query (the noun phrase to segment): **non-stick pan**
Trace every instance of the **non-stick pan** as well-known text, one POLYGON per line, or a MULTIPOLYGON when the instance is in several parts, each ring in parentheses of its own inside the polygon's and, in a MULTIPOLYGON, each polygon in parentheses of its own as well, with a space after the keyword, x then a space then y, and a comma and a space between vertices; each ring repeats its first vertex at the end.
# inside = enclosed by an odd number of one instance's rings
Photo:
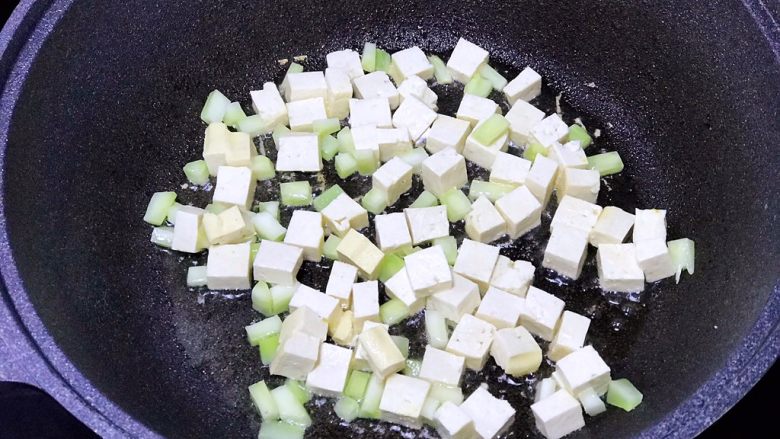
MULTIPOLYGON (((669 237, 691 237, 697 244, 696 275, 651 285, 638 297, 602 294, 595 286, 595 267, 590 262, 580 282, 563 281, 539 267, 535 283, 566 300, 568 308, 594 318, 589 340, 604 356, 616 377, 629 377, 645 394, 643 405, 629 414, 615 409, 588 421, 586 428, 571 437, 693 437, 734 404, 777 358, 780 347, 777 325, 780 320, 778 205, 780 117, 780 35, 777 4, 758 0, 621 2, 611 1, 373 1, 347 2, 23 0, 0 36, 0 231, 0 270, 3 284, 0 305, 0 379, 24 381, 44 388, 93 429, 107 437, 160 435, 180 438, 253 437, 261 419, 252 411, 245 386, 266 376, 255 351, 246 344, 242 327, 257 318, 244 295, 209 294, 185 288, 185 269, 194 260, 154 248, 141 217, 150 194, 158 190, 177 190, 183 200, 202 202, 208 195, 178 187, 184 180, 179 167, 200 154, 204 126, 198 116, 205 95, 214 88, 248 104, 248 92, 284 74, 276 60, 306 53, 308 69, 322 68, 325 53, 342 48, 360 48, 367 39, 393 51, 413 45, 446 56, 461 35, 490 50, 492 62, 508 75, 529 64, 545 77, 545 92, 537 104, 549 113, 555 110, 555 96, 561 95, 565 120, 580 116, 589 129, 602 132, 593 150, 618 150, 627 166, 621 175, 606 179, 599 203, 631 208, 668 208, 669 237)), ((536 437, 528 404, 535 376, 515 381, 503 378, 493 365, 483 375, 466 380, 467 393, 484 379, 519 410, 509 437, 536 437)), ((316 422, 308 432, 313 437, 373 436, 394 437, 405 431, 361 420, 349 427, 335 422, 328 403, 311 403, 316 422)), ((503 245, 506 253, 539 263, 545 236, 540 233, 503 245)), ((366 180, 354 179, 347 188, 353 196, 364 192, 366 180)), ((451 110, 456 94, 443 92, 443 110, 451 110)), ((273 187, 265 184, 257 197, 271 197, 273 187)))

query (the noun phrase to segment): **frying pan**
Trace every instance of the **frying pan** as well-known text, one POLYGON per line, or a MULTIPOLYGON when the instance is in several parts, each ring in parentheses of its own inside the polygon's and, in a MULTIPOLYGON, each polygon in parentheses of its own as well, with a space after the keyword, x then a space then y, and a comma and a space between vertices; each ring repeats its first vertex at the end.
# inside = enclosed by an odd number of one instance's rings
MULTIPOLYGON (((413 45, 446 56, 461 35, 490 50, 492 62, 508 75, 529 64, 545 78, 545 92, 537 104, 548 113, 555 110, 555 96, 562 95, 564 119, 580 116, 589 128, 602 131, 592 151, 618 150, 627 165, 622 175, 606 179, 599 203, 631 208, 667 207, 670 238, 691 237, 697 242, 697 271, 678 285, 668 280, 649 286, 638 298, 599 292, 591 257, 581 281, 562 281, 539 267, 535 284, 567 300, 567 308, 594 317, 589 339, 612 367, 614 377, 629 377, 645 394, 643 405, 629 414, 615 409, 587 421, 587 427, 571 437, 691 437, 707 427, 742 396, 778 357, 780 309, 777 140, 780 136, 780 35, 777 5, 757 1, 560 2, 398 1, 328 2, 23 0, 2 34, 0 122, 0 259, 3 286, 0 311, 0 378, 39 385, 102 436, 249 437, 256 435, 260 419, 251 409, 245 386, 266 376, 255 351, 246 345, 242 327, 257 318, 244 295, 209 294, 184 287, 185 268, 198 260, 155 249, 148 241, 150 230, 140 219, 150 194, 158 190, 177 190, 185 200, 202 204, 209 195, 182 188, 181 164, 199 156, 204 126, 197 116, 206 93, 215 88, 246 103, 249 91, 284 74, 276 60, 306 53, 308 69, 322 68, 324 54, 340 48, 360 48, 367 39, 393 51, 413 45)), ((492 391, 510 400, 519 412, 509 437, 536 436, 528 406, 534 380, 551 370, 546 364, 539 375, 508 381, 493 366, 465 383, 466 393, 486 379, 492 391)), ((363 420, 347 426, 336 423, 328 403, 314 403, 312 436, 398 436, 403 431, 363 420)), ((503 253, 540 263, 545 237, 542 230, 504 248, 503 253)), ((353 196, 366 191, 366 179, 355 178, 345 186, 353 196)), ((442 92, 443 111, 451 111, 455 94, 442 92)), ((259 198, 275 196, 273 185, 260 185, 259 198)), ((303 275, 322 283, 316 267, 306 267, 303 275)))

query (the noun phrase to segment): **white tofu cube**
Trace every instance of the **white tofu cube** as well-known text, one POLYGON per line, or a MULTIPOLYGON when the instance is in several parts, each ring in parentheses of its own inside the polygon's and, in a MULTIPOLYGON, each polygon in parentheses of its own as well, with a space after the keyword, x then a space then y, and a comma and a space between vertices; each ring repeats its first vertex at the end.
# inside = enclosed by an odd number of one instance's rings
POLYGON ((469 238, 476 241, 485 243, 494 241, 503 236, 506 232, 506 224, 504 219, 499 212, 489 200, 483 195, 472 203, 472 210, 465 216, 465 229, 469 238))
POLYGON ((378 326, 363 331, 358 337, 358 341, 365 353, 368 362, 371 369, 375 374, 384 379, 390 375, 403 369, 405 364, 405 359, 395 343, 388 333, 386 327, 378 326))
POLYGON ((557 323, 563 311, 565 303, 560 299, 538 288, 531 286, 528 290, 520 317, 520 324, 533 334, 543 339, 548 341, 552 340, 557 323))
POLYGON ((325 77, 328 88, 327 96, 325 101, 326 107, 326 112, 329 117, 335 117, 341 119, 346 118, 349 114, 349 101, 353 95, 353 90, 351 81, 347 71, 337 68, 329 68, 325 69, 325 77))
POLYGON ((552 233, 546 246, 542 266, 551 269, 566 277, 573 279, 577 279, 581 273, 582 268, 584 264, 587 251, 588 241, 588 232, 575 228, 563 226, 557 226, 552 233))
POLYGON ((548 352, 548 357, 553 361, 557 361, 569 354, 583 347, 587 333, 591 320, 585 316, 569 311, 564 311, 557 329, 555 336, 550 344, 548 352))
POLYGON ((389 206, 395 204, 402 195, 411 189, 412 183, 413 168, 400 158, 396 157, 388 161, 377 169, 372 176, 372 187, 385 195, 389 206))
POLYGON ((326 54, 326 60, 328 68, 340 69, 346 72, 351 80, 363 76, 364 74, 362 67, 360 56, 356 51, 348 49, 337 51, 326 54))
POLYGON ((558 385, 556 381, 553 377, 549 377, 540 380, 535 387, 534 402, 537 402, 547 397, 552 395, 558 389, 558 385))
POLYGON ((450 386, 459 386, 464 369, 466 359, 462 356, 450 353, 446 351, 438 349, 429 345, 426 346, 419 374, 419 378, 427 380, 433 383, 440 383, 450 386))
POLYGON ((228 135, 229 147, 225 152, 225 164, 229 166, 238 166, 251 167, 252 158, 257 155, 257 151, 253 143, 249 134, 241 132, 230 132, 228 135))
POLYGON ((427 106, 436 112, 437 106, 438 97, 434 91, 429 88, 426 81, 416 76, 409 76, 402 82, 398 88, 401 103, 406 98, 410 96, 417 98, 427 106))
POLYGON ((436 245, 428 248, 423 249, 408 255, 404 257, 406 269, 410 284, 415 293, 419 297, 425 297, 437 292, 445 290, 452 286, 452 274, 445 255, 440 246, 436 245))
POLYGON ((365 282, 354 283, 352 289, 352 308, 356 331, 361 331, 365 321, 372 320, 379 321, 379 302, 378 281, 370 281, 365 282))
POLYGON ((299 333, 293 335, 284 343, 278 347, 275 357, 270 365, 270 373, 273 375, 278 375, 297 380, 305 380, 308 373, 313 370, 319 356, 320 340, 304 333, 299 333))
POLYGON ((412 150, 412 144, 409 135, 408 130, 400 128, 376 128, 376 136, 380 154, 380 161, 386 162, 399 155, 408 152, 412 150))
POLYGON ((458 153, 462 152, 465 144, 465 140, 471 130, 471 126, 468 121, 455 118, 445 115, 439 114, 433 123, 427 135, 425 148, 431 153, 436 153, 445 149, 450 148, 454 149, 458 153))
POLYGON ((406 305, 409 310, 410 315, 415 314, 421 310, 425 303, 425 298, 418 298, 411 286, 405 266, 384 283, 386 293, 390 298, 399 300, 406 305))
POLYGON ((479 242, 468 239, 464 239, 459 249, 453 271, 477 283, 482 291, 487 290, 494 268, 499 256, 499 248, 479 242))
POLYGON ((521 297, 525 297, 527 291, 533 279, 535 268, 530 262, 521 260, 513 261, 507 257, 503 256, 499 256, 490 281, 490 285, 497 288, 521 297))
POLYGON ((563 141, 568 134, 568 127, 557 114, 550 114, 532 127, 531 132, 531 140, 535 141, 543 146, 547 148, 551 147, 554 143, 563 141))
POLYGON ((374 154, 375 161, 379 162, 380 156, 378 129, 372 125, 360 125, 352 128, 351 131, 355 151, 370 151, 374 154))
POLYGON ((475 75, 481 66, 487 63, 489 55, 487 51, 463 38, 460 38, 457 43, 447 63, 447 67, 451 74, 455 80, 465 84, 475 75))
MULTIPOLYGON (((351 310, 344 310, 338 309, 328 324, 328 333, 334 342, 343 346, 350 346, 354 345, 355 335, 354 336, 353 318, 353 314, 351 310)), ((343 303, 341 307, 345 307, 343 303)))
POLYGON ((431 79, 434 71, 433 65, 429 62, 423 51, 417 45, 397 52, 392 55, 392 62, 400 75, 400 81, 410 76, 418 76, 425 80, 431 79))
POLYGON ((633 242, 637 243, 644 241, 656 239, 666 240, 666 210, 652 209, 635 209, 635 218, 633 234, 633 242))
POLYGON ((328 327, 326 322, 317 314, 308 307, 303 306, 294 310, 289 315, 282 323, 279 335, 279 343, 283 344, 295 335, 301 333, 308 335, 315 338, 320 342, 324 342, 327 336, 328 327))
POLYGON ((559 168, 558 164, 553 160, 541 155, 537 155, 527 175, 525 184, 528 188, 540 202, 543 208, 546 206, 552 192, 559 168))
POLYGON ((607 392, 609 383, 611 380, 609 367, 594 348, 590 345, 579 349, 559 360, 556 364, 556 369, 564 383, 564 388, 571 389, 571 393, 577 398, 585 389, 590 388, 600 396, 607 392))
MULTIPOLYGON (((368 354, 359 342, 359 334, 355 334, 354 339, 351 343, 355 346, 355 352, 351 367, 350 368, 369 372, 372 371, 371 367, 368 362, 368 354)), ((368 320, 363 323, 363 331, 367 331, 371 329, 379 327, 387 331, 389 330, 389 325, 368 320)))
POLYGON ((302 210, 295 210, 289 222, 287 232, 284 239, 284 243, 297 246, 303 249, 303 253, 304 259, 316 262, 321 260, 324 241, 323 219, 321 213, 302 210))
POLYGON ((459 406, 465 411, 474 422, 477 432, 482 439, 492 439, 507 431, 514 421, 515 411, 507 401, 495 397, 489 393, 485 386, 480 386, 459 406))
POLYGON ((555 143, 550 147, 548 156, 558 162, 561 168, 589 169, 589 165, 584 151, 580 146, 580 141, 572 141, 564 144, 555 143))
POLYGON ((248 289, 251 287, 250 278, 250 242, 237 244, 219 245, 213 246, 209 249, 207 263, 207 285, 210 290, 218 290, 222 289, 229 290, 248 289))
POLYGON ((446 346, 446 351, 458 355, 465 357, 466 361, 465 363, 468 368, 474 370, 481 370, 484 366, 487 360, 490 348, 496 329, 494 325, 469 314, 464 314, 457 324, 446 346))
POLYGON ((349 368, 352 357, 352 350, 327 343, 320 344, 318 363, 311 372, 307 375, 306 382, 306 387, 319 396, 336 397, 341 395, 344 389, 349 372, 349 368))
POLYGON ((323 320, 327 322, 331 319, 339 306, 339 301, 335 298, 327 295, 318 290, 299 283, 289 303, 290 310, 295 310, 301 307, 308 307, 323 320))
POLYGON ((598 247, 602 244, 619 244, 623 242, 628 234, 634 223, 634 216, 617 207, 611 206, 604 207, 589 235, 589 241, 591 245, 598 247))
POLYGON ((510 139, 519 146, 529 144, 531 129, 545 117, 544 112, 534 106, 523 100, 517 100, 512 106, 505 116, 510 125, 510 139))
POLYGON ((598 171, 594 169, 586 169, 562 168, 562 173, 560 173, 560 182, 559 187, 560 195, 566 195, 578 198, 592 203, 596 202, 600 188, 600 175, 598 171))
POLYGON ((325 101, 323 97, 312 98, 293 101, 286 104, 289 120, 289 124, 292 131, 301 132, 311 131, 312 127, 312 122, 327 118, 327 113, 325 105, 325 101))
POLYGON ((378 248, 367 238, 354 230, 350 229, 344 236, 336 249, 339 256, 358 268, 360 275, 366 279, 375 279, 379 265, 384 257, 384 253, 378 248))
POLYGON ((403 210, 408 224, 412 239, 412 244, 416 245, 438 238, 444 237, 449 235, 449 222, 447 218, 445 206, 435 206, 423 208, 408 208, 403 210))
POLYGON ((499 329, 495 334, 493 343, 491 347, 491 354, 497 363, 506 373, 517 377, 529 374, 538 370, 542 361, 542 352, 540 347, 526 328, 519 326, 509 328, 499 329))
POLYGON ((290 102, 320 97, 324 99, 327 95, 327 85, 323 71, 308 71, 310 72, 288 73, 282 87, 282 91, 288 103, 290 102))
POLYGON ((470 94, 464 94, 460 104, 456 112, 456 118, 470 122, 471 127, 473 127, 479 122, 489 117, 493 114, 500 113, 500 108, 497 103, 490 99, 470 94))
POLYGON ((530 67, 526 67, 511 81, 505 86, 503 91, 508 101, 512 105, 519 101, 529 101, 537 97, 541 94, 541 76, 530 67))
POLYGON ((421 379, 398 374, 393 374, 387 378, 380 402, 379 406, 381 419, 386 421, 403 425, 411 428, 418 429, 422 427, 420 417, 423 405, 431 387, 430 383, 421 379))
POLYGON ((272 131, 274 127, 281 125, 287 125, 289 122, 287 108, 277 87, 273 82, 265 82, 261 90, 250 91, 250 95, 254 112, 261 117, 265 124, 265 132, 267 133, 272 131))
POLYGON ((241 167, 219 166, 217 173, 217 181, 213 196, 213 201, 230 205, 236 205, 245 209, 249 209, 253 200, 257 181, 253 177, 251 169, 246 167, 241 167))
POLYGON ((478 130, 484 121, 479 121, 471 134, 467 137, 463 151, 465 158, 486 169, 492 169, 493 163, 495 162, 499 152, 505 152, 508 147, 509 132, 505 133, 499 136, 495 141, 490 144, 484 144, 475 139, 473 134, 478 130))
POLYGON ((369 98, 365 99, 349 99, 350 116, 349 121, 351 127, 370 126, 388 128, 393 126, 393 122, 389 100, 385 98, 369 98))
MULTIPOLYGON (((243 242, 254 237, 255 232, 250 213, 244 211, 237 206, 233 206, 217 214, 206 212, 202 214, 202 226, 209 244, 231 244, 243 242)), ((174 231, 174 244, 176 244, 176 227, 180 227, 178 221, 174 231)), ((179 211, 186 208, 185 215, 190 207, 186 206, 179 209, 179 211)))
POLYGON ((198 253, 207 248, 209 243, 204 235, 204 231, 202 225, 202 220, 205 210, 191 206, 182 206, 177 211, 175 217, 175 223, 171 248, 174 250, 189 253, 198 253))
POLYGON ((530 170, 532 162, 523 158, 504 152, 497 152, 496 157, 492 165, 489 180, 491 182, 499 183, 516 186, 523 185, 530 170))
POLYGON ((353 80, 354 92, 355 96, 362 99, 384 98, 388 100, 391 109, 396 109, 400 102, 399 90, 395 87, 386 73, 382 71, 376 71, 365 75, 358 77, 353 80))
POLYGON ((515 295, 494 287, 490 287, 483 298, 475 314, 475 316, 493 325, 498 329, 507 328, 512 328, 516 326, 524 306, 524 299, 515 295))
POLYGON ((533 413, 537 429, 548 439, 559 439, 584 427, 585 424, 581 406, 578 400, 576 399, 565 390, 561 389, 549 396, 531 405, 531 409, 533 413))
POLYGON ((675 275, 676 271, 676 267, 671 258, 665 239, 654 239, 635 243, 637 261, 644 273, 646 282, 653 282, 675 275))
POLYGON ((210 175, 215 176, 219 167, 226 165, 226 153, 230 148, 230 132, 225 124, 219 122, 208 124, 205 131, 203 152, 202 156, 206 162, 210 175))
POLYGON ((429 296, 427 300, 427 308, 436 311, 449 320, 456 323, 466 314, 472 314, 480 304, 481 298, 478 285, 462 276, 453 273, 453 283, 452 287, 429 296))
POLYGON ((610 291, 626 292, 641 291, 644 289, 644 273, 637 261, 635 244, 630 243, 626 244, 603 244, 599 246, 597 253, 597 265, 600 287, 605 290, 610 291))
POLYGON ((267 240, 261 242, 253 263, 254 275, 254 281, 265 281, 273 284, 286 285, 295 285, 296 281, 296 277, 303 260, 303 250, 299 247, 267 240))
POLYGON ((590 233, 597 222, 603 210, 602 207, 587 201, 575 197, 562 195, 559 199, 559 202, 551 222, 550 228, 553 233, 558 226, 573 228, 581 230, 590 233))
POLYGON ((442 439, 474 439, 478 437, 473 420, 465 411, 455 404, 450 401, 445 401, 435 410, 434 418, 436 429, 442 439))
POLYGON ((322 168, 322 163, 320 153, 318 138, 316 134, 302 134, 304 135, 286 136, 280 137, 279 142, 279 146, 275 168, 277 172, 288 172, 292 171, 307 172, 319 172, 322 168))
POLYGON ((439 197, 452 188, 460 188, 468 182, 465 158, 453 149, 447 148, 431 155, 423 161, 421 171, 424 188, 439 197))
POLYGON ((437 117, 437 113, 421 101, 413 96, 405 98, 393 115, 391 124, 397 128, 404 128, 408 130, 411 141, 416 142, 428 129, 437 117))
POLYGON ((369 226, 368 212, 362 206, 345 193, 339 195, 321 211, 329 231, 342 238, 350 229, 359 230, 369 226))
POLYGON ((382 215, 376 215, 374 219, 376 240, 376 243, 383 252, 387 253, 391 253, 404 248, 411 248, 412 241, 404 213, 399 212, 382 215))
POLYGON ((506 222, 507 232, 511 239, 516 239, 533 229, 541 224, 541 219, 542 207, 540 203, 526 186, 520 186, 497 200, 495 206, 506 222))
POLYGON ((351 301, 352 286, 357 281, 357 268, 349 264, 339 261, 334 261, 330 273, 326 287, 325 294, 336 298, 344 305, 348 305, 351 301))

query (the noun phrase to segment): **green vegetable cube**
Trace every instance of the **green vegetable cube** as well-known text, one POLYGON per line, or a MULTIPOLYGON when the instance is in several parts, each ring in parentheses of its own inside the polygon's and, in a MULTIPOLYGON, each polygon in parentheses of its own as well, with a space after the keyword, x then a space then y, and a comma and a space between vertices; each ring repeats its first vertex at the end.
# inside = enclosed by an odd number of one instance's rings
POLYGON ((312 204, 316 211, 322 211, 326 207, 340 194, 344 193, 343 189, 338 185, 334 185, 329 188, 316 197, 314 199, 312 204))
POLYGON ((381 282, 386 282, 399 271, 403 268, 405 264, 403 258, 395 253, 386 254, 380 263, 379 268, 379 273, 378 277, 381 282))
POLYGON ((259 155, 252 158, 252 171, 254 178, 260 181, 271 179, 276 176, 274 164, 267 156, 259 155))
POLYGON ((176 201, 177 196, 175 192, 155 192, 152 196, 148 205, 143 220, 148 223, 159 227, 166 219, 169 209, 176 201))
POLYGON ((592 138, 585 129, 580 124, 574 124, 569 127, 568 141, 579 141, 582 149, 587 148, 592 142, 592 138))
POLYGON ((482 144, 487 145, 491 144, 501 136, 508 132, 510 124, 506 118, 499 114, 493 114, 486 119, 472 134, 475 140, 482 144))
POLYGON ((364 195, 361 201, 361 205, 369 212, 375 214, 379 214, 384 211, 387 206, 387 200, 386 195, 382 192, 372 188, 371 190, 364 195))
POLYGON ((310 183, 307 181, 294 181, 296 182, 281 183, 280 187, 281 203, 288 206, 299 207, 311 205, 312 201, 312 192, 310 183))
POLYGON ((370 373, 357 370, 352 370, 348 379, 344 391, 344 395, 357 400, 362 400, 371 376, 370 373))
POLYGON ((197 161, 188 162, 183 168, 186 178, 192 183, 198 185, 202 185, 208 182, 210 177, 207 165, 204 160, 195 160, 197 161))
POLYGON ((626 411, 630 411, 637 407, 642 402, 643 396, 629 380, 625 379, 618 379, 610 382, 608 389, 606 401, 609 404, 621 408, 626 411))
POLYGON ((453 188, 441 195, 440 200, 442 205, 446 206, 447 210, 447 217, 450 222, 456 222, 462 220, 471 210, 471 203, 469 199, 460 189, 453 188))
POLYGON ((358 164, 354 157, 350 153, 340 152, 335 157, 335 168, 339 177, 342 179, 346 179, 355 173, 358 169, 358 164))

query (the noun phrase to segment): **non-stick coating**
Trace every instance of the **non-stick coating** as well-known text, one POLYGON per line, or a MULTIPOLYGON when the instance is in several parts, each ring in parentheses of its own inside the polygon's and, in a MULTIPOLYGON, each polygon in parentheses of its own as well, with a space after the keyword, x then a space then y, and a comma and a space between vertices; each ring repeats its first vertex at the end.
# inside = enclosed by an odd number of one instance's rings
MULTIPOLYGON (((63 352, 100 391, 146 426, 170 437, 249 437, 256 434, 260 418, 251 410, 245 386, 266 376, 255 351, 247 346, 242 327, 257 318, 246 295, 231 299, 218 295, 204 298, 184 286, 185 269, 194 260, 156 249, 148 242, 150 228, 139 220, 150 195, 156 190, 176 190, 184 200, 202 200, 202 195, 183 188, 182 164, 199 156, 204 126, 197 116, 206 93, 215 88, 247 105, 249 91, 283 75, 276 59, 308 54, 311 68, 322 67, 324 54, 340 48, 358 48, 368 39, 392 51, 414 45, 446 56, 461 35, 488 49, 495 64, 516 70, 530 64, 546 78, 546 95, 539 104, 548 112, 554 110, 553 96, 562 92, 567 120, 580 115, 588 127, 603 132, 592 150, 618 150, 627 165, 623 175, 605 180, 611 188, 598 201, 627 208, 668 208, 669 237, 691 237, 697 242, 697 272, 677 285, 668 280, 648 288, 638 304, 601 295, 593 285, 594 265, 588 264, 583 281, 557 284, 552 273, 537 269, 537 284, 565 299, 568 308, 594 317, 590 340, 612 367, 614 377, 628 377, 646 394, 642 407, 628 414, 613 410, 592 420, 576 437, 628 437, 646 430, 688 398, 720 368, 756 320, 776 284, 779 263, 777 224, 778 63, 746 10, 734 2, 495 2, 460 1, 446 2, 139 2, 80 1, 69 7, 32 64, 12 120, 3 168, 4 212, 14 260, 34 308, 63 352)), ((490 389, 510 399, 519 410, 511 437, 535 435, 528 405, 529 383, 501 380, 491 365, 490 389)), ((330 437, 350 431, 379 436, 372 422, 346 427, 326 421, 329 404, 313 409, 319 421, 308 433, 330 437)), ((509 255, 540 262, 539 236, 522 239, 509 255)), ((368 189, 354 182, 348 189, 354 196, 368 189)))

